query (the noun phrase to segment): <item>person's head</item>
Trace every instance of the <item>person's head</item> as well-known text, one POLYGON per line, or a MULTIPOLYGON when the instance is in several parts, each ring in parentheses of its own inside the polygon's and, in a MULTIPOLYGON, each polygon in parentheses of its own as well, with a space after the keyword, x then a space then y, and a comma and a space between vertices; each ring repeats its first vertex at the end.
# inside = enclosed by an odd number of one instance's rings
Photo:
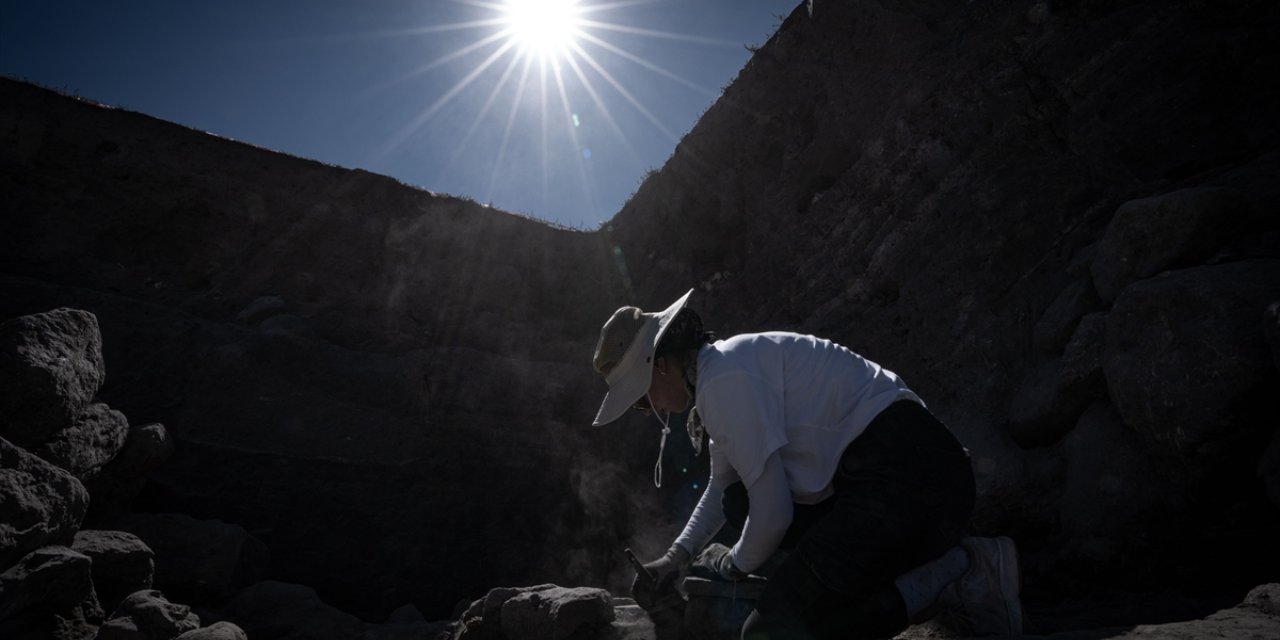
POLYGON ((593 360, 594 369, 605 378, 610 388, 593 423, 597 426, 614 421, 631 407, 647 412, 651 410, 668 413, 685 411, 692 399, 691 385, 686 372, 696 361, 697 348, 706 340, 697 314, 684 306, 691 294, 692 289, 664 311, 656 313, 646 313, 635 307, 622 307, 603 325, 593 360))

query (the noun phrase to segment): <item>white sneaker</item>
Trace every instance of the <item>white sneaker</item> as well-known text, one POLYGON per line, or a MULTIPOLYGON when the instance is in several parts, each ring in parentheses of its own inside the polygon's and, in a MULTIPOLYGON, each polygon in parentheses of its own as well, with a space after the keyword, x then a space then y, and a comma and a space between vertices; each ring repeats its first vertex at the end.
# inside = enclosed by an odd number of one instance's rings
POLYGON ((945 588, 939 597, 938 604, 943 610, 942 619, 958 631, 972 635, 1021 635, 1023 630, 1022 610, 1019 598, 1020 576, 1016 547, 1010 538, 1002 536, 995 538, 963 538, 960 545, 969 555, 970 567, 960 579, 945 588))

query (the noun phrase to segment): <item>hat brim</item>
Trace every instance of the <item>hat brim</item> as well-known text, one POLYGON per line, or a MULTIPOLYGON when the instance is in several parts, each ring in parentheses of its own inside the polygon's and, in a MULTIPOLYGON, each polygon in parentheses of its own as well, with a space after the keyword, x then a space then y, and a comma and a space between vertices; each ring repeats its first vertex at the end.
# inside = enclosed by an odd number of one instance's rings
POLYGON ((663 311, 655 314, 644 314, 645 321, 616 367, 605 378, 609 389, 593 422, 593 426, 602 426, 619 418, 642 397, 647 393, 652 380, 654 354, 657 346, 670 322, 685 305, 694 290, 690 290, 663 311))

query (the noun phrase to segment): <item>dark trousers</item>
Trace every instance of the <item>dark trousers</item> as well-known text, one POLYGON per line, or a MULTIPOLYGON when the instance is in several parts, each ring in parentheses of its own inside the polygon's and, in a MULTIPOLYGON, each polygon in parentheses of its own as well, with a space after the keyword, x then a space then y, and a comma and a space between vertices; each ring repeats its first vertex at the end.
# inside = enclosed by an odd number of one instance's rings
MULTIPOLYGON (((833 479, 835 495, 816 505, 795 505, 792 522, 781 545, 792 552, 770 577, 770 582, 743 629, 743 638, 879 638, 892 636, 907 626, 906 608, 893 582, 899 575, 936 558, 958 544, 967 527, 975 502, 975 481, 967 452, 944 425, 917 402, 899 401, 882 412, 844 452, 833 479)), ((741 528, 749 508, 746 489, 739 483, 726 488, 722 506, 729 522, 741 528)))

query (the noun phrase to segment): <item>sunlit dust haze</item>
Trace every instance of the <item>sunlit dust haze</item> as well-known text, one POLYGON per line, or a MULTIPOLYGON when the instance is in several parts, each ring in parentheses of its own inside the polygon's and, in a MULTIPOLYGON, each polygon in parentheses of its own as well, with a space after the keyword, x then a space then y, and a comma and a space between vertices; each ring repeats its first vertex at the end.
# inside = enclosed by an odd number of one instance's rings
POLYGON ((410 184, 577 228, 595 228, 617 212, 649 170, 661 167, 677 143, 797 4, 796 0, 388 0, 363 3, 317 0, 109 3, 0 1, 0 73, 252 144, 337 165, 383 173, 410 184))

